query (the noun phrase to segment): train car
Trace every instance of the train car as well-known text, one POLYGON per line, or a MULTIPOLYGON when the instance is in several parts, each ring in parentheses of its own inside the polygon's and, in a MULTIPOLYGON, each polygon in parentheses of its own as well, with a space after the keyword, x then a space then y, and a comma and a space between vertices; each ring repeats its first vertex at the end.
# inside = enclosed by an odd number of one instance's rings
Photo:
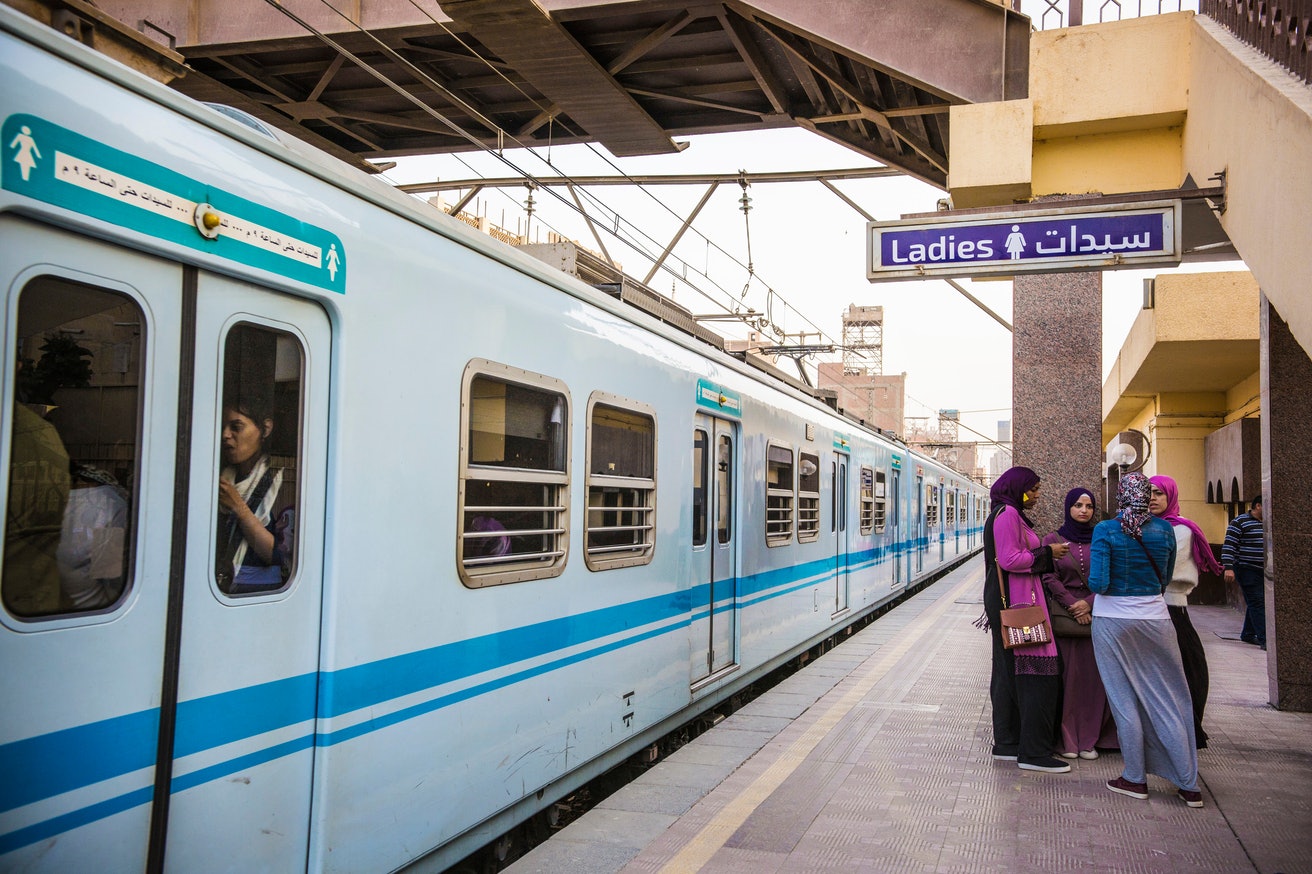
POLYGON ((19 871, 381 871, 444 868, 800 653, 978 548, 986 494, 969 480, 707 344, 242 116, 191 101, 2 6, 0 10, 0 250, 5 524, 0 584, 0 869, 19 871))

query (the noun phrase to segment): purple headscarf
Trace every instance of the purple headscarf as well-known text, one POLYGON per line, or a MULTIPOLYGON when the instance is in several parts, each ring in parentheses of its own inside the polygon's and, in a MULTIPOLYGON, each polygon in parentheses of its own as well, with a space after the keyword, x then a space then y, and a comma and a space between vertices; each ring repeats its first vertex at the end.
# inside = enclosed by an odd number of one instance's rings
POLYGON ((991 487, 990 496, 994 509, 1000 504, 1015 508, 1027 524, 1033 527, 1033 522, 1024 512, 1025 495, 1040 482, 1040 477, 1029 467, 1014 466, 1003 473, 991 487))
POLYGON ((1065 499, 1065 522, 1058 528, 1058 532, 1066 541, 1083 544, 1090 543, 1092 538, 1096 516, 1096 499, 1091 491, 1083 488, 1075 488, 1068 492, 1065 499), (1095 508, 1095 516, 1087 523, 1076 522, 1071 515, 1071 509, 1080 498, 1087 496, 1095 508))
POLYGON ((1195 563, 1202 570, 1215 574, 1223 574, 1223 569, 1216 560, 1208 544, 1207 537, 1196 523, 1180 515, 1178 487, 1173 478, 1163 475, 1150 477, 1150 483, 1162 491, 1167 499, 1167 505, 1160 517, 1175 526, 1183 525, 1192 532, 1191 545, 1191 553, 1195 563))
POLYGON ((1137 539, 1141 536, 1143 524, 1151 517, 1148 508, 1150 493, 1150 484, 1147 478, 1138 473, 1130 473, 1121 478, 1117 493, 1118 503, 1120 508, 1119 519, 1122 530, 1128 535, 1137 539))

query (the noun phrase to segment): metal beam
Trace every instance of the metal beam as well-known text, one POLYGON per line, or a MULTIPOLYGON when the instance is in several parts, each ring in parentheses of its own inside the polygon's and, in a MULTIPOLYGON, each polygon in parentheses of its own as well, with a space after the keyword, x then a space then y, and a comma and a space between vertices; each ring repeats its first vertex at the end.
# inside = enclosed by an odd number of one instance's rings
POLYGON ((649 272, 642 281, 642 285, 648 285, 663 264, 665 260, 698 215, 720 183, 716 181, 710 185, 700 201, 685 221, 679 230, 660 256, 653 264, 649 272))
POLYGON ((905 175, 901 170, 888 167, 873 167, 812 171, 788 171, 753 173, 598 176, 550 177, 545 178, 505 177, 424 182, 398 185, 397 189, 406 193, 416 194, 465 189, 474 186, 488 188, 521 187, 529 180, 541 187, 567 186, 618 186, 702 185, 716 183, 737 183, 744 178, 751 184, 757 184, 881 178, 905 175))

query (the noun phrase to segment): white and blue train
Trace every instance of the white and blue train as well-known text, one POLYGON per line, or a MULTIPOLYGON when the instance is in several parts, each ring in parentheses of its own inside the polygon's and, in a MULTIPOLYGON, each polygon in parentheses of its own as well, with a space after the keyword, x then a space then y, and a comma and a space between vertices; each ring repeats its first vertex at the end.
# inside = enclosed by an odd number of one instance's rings
POLYGON ((0 869, 7 871, 382 871, 445 867, 978 547, 985 506, 980 487, 759 370, 301 145, 187 99, 2 6, 0 10, 0 120, 4 126, 0 200, 4 535, 0 597, 0 869))

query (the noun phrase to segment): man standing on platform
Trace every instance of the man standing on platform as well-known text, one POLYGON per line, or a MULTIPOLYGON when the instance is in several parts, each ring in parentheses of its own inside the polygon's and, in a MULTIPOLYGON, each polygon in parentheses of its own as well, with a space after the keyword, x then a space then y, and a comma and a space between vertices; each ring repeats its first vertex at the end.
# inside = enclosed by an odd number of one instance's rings
POLYGON ((1262 495, 1253 498, 1249 512, 1237 516, 1228 526, 1222 550, 1222 563, 1226 583, 1238 582, 1246 603, 1245 617, 1240 640, 1266 649, 1264 581, 1265 547, 1263 521, 1262 495))

